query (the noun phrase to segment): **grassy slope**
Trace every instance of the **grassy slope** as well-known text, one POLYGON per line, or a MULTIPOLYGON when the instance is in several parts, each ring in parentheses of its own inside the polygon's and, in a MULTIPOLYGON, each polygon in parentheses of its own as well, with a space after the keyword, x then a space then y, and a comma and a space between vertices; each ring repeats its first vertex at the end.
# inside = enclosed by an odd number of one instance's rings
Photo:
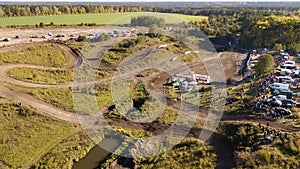
MULTIPOLYGON (((74 112, 74 105, 73 100, 72 89, 70 88, 37 88, 27 87, 15 85, 10 85, 9 88, 18 91, 29 94, 38 99, 70 112, 74 112)), ((77 93, 73 96, 76 97, 76 101, 80 103, 77 104, 77 110, 81 110, 89 112, 90 108, 90 107, 85 105, 90 105, 89 99, 93 98, 95 97, 98 105, 99 107, 97 108, 101 109, 108 105, 112 101, 112 97, 110 91, 110 84, 108 83, 102 83, 101 85, 97 85, 95 86, 95 90, 92 90, 92 93, 81 93, 79 94, 77 93)))
POLYGON ((156 168, 179 168, 177 169, 184 168, 216 168, 215 164, 216 158, 215 154, 211 153, 211 148, 205 144, 200 143, 200 141, 196 139, 192 138, 186 138, 183 140, 177 145, 170 150, 160 155, 155 156, 142 159, 139 164, 139 168, 145 169, 156 168))
MULTIPOLYGON (((14 78, 19 80, 28 82, 32 83, 47 84, 62 84, 72 82, 74 78, 74 70, 43 70, 32 68, 22 68, 19 67, 11 69, 8 72, 9 75, 14 78)), ((96 79, 102 79, 111 76, 112 72, 111 70, 108 70, 104 68, 100 69, 96 72, 91 72, 95 74, 91 74, 87 75, 86 72, 85 72, 81 74, 77 73, 76 75, 77 77, 76 78, 77 80, 81 79, 85 79, 87 77, 96 77, 96 79)))
POLYGON ((9 69, 8 74, 11 76, 19 80, 21 80, 34 83, 49 84, 65 83, 70 82, 73 80, 73 71, 69 70, 66 71, 62 70, 40 70, 32 68, 14 68, 10 70, 9 69))
POLYGON ((35 165, 36 168, 44 169, 49 168, 72 168, 74 161, 77 161, 86 155, 90 149, 94 146, 95 143, 82 131, 76 133, 62 141, 55 147, 52 149, 41 158, 35 165))
MULTIPOLYGON (((226 136, 232 141, 235 148, 235 156, 237 163, 237 168, 261 168, 268 169, 279 168, 298 168, 295 166, 299 166, 299 162, 300 150, 300 145, 299 134, 294 133, 292 134, 281 132, 281 136, 272 143, 262 144, 263 136, 263 131, 257 126, 250 123, 231 123, 223 122, 218 128, 220 132, 226 136), (287 166, 285 167, 283 163, 284 159, 288 159, 289 162, 287 166), (283 137, 283 140, 279 139, 283 137)), ((274 133, 270 135, 274 137, 274 133)), ((278 132, 278 130, 275 131, 278 132)))
POLYGON ((37 88, 27 87, 15 85, 11 85, 8 87, 14 90, 29 94, 36 98, 45 102, 53 105, 60 108, 70 112, 74 111, 73 108, 72 89, 70 88, 37 88))
POLYGON ((57 144, 58 140, 65 136, 73 130, 73 127, 69 124, 46 117, 31 110, 26 107, 11 103, 4 103, 0 105, 0 121, 1 119, 0 128, 1 128, 0 133, 0 161, 2 161, 6 164, 11 168, 23 168, 31 163, 40 155, 50 147, 57 144))
POLYGON ((61 67, 68 66, 71 64, 64 51, 60 48, 56 46, 44 45, 33 48, 26 48, 18 51, 14 51, 2 53, 0 53, 0 65, 7 64, 30 64, 35 65, 46 66, 61 67))
POLYGON ((166 14, 160 13, 142 12, 138 12, 136 13, 111 13, 89 14, 82 14, 66 15, 44 16, 17 17, 5 18, 0 18, 0 26, 17 25, 33 25, 41 23, 39 22, 48 23, 53 22, 56 24, 62 24, 73 25, 83 23, 109 24, 111 23, 116 24, 128 24, 130 21, 130 15, 134 15, 137 16, 142 15, 146 15, 162 17, 166 19, 167 23, 181 23, 184 21, 188 22, 191 21, 202 21, 204 17, 202 16, 193 16, 177 14, 166 14))

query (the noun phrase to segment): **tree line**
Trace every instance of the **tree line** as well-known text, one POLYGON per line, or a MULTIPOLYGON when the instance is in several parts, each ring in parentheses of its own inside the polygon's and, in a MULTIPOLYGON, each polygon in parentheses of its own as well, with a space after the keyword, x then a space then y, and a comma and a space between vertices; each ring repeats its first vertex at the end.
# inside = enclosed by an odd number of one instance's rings
POLYGON ((68 6, 64 5, 26 5, 28 6, 11 5, 3 6, 5 5, 1 6, 0 7, 0 17, 8 17, 29 16, 36 16, 53 15, 74 14, 98 13, 120 12, 139 12, 143 11, 141 7, 135 6, 114 6, 92 5, 72 5, 68 6))
POLYGON ((271 8, 255 7, 251 8, 239 7, 202 7, 188 8, 184 7, 170 8, 161 7, 143 6, 129 6, 125 5, 121 6, 109 5, 111 6, 99 5, 0 5, 0 17, 34 16, 53 15, 74 14, 97 13, 120 12, 152 12, 173 13, 177 13, 191 15, 203 15, 208 16, 212 14, 217 15, 228 16, 232 16, 237 14, 241 12, 246 13, 250 11, 256 11, 254 10, 263 11, 271 11, 277 15, 283 15, 290 11, 291 12, 295 12, 299 14, 300 10, 293 8, 271 8))

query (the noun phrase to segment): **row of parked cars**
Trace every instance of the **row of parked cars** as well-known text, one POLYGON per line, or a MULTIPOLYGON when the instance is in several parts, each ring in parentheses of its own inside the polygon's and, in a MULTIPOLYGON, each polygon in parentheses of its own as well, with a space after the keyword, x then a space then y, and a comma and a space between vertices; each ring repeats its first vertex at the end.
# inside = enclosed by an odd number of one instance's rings
POLYGON ((275 107, 275 112, 285 115, 290 115, 291 111, 287 109, 289 108, 296 107, 300 106, 300 104, 292 99, 293 97, 293 93, 294 92, 289 89, 290 84, 294 83, 296 81, 292 78, 298 77, 300 70, 293 70, 297 68, 294 61, 288 60, 289 59, 289 55, 281 51, 281 53, 283 53, 282 57, 284 57, 282 61, 281 68, 280 75, 282 76, 272 76, 273 79, 276 79, 277 82, 270 84, 269 87, 271 89, 273 96, 272 98, 266 101, 266 104, 270 106, 275 107))

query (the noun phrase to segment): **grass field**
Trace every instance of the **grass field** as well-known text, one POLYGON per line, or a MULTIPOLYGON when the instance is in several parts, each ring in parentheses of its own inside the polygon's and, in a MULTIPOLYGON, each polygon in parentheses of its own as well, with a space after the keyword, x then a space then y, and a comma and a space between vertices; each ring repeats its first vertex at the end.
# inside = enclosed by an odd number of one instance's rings
POLYGON ((29 94, 36 98, 45 102, 51 104, 55 106, 63 109, 67 111, 74 112, 73 108, 72 89, 70 88, 39 88, 27 87, 15 85, 11 85, 8 87, 14 90, 19 91, 24 93, 29 94))
POLYGON ((29 165, 38 157, 50 147, 57 144, 61 138, 72 132, 73 128, 71 125, 64 122, 55 120, 37 113, 33 111, 28 108, 18 104, 8 102, 0 104, 0 121, 1 119, 0 128, 1 128, 0 133, 0 162, 4 162, 8 166, 11 168, 23 168, 29 165))
MULTIPOLYGON (((74 112, 74 108, 73 97, 75 97, 76 97, 76 110, 82 110, 88 112, 90 111, 90 107, 85 105, 89 105, 89 99, 93 98, 95 97, 100 110, 106 106, 109 106, 112 101, 112 96, 110 90, 111 90, 110 85, 110 83, 103 83, 100 85, 96 84, 95 89, 92 89, 92 93, 85 93, 81 91, 81 93, 74 93, 74 96, 72 94, 72 89, 67 87, 65 88, 39 88, 27 87, 16 85, 12 85, 8 86, 13 90, 19 91, 24 93, 29 94, 38 99, 55 106, 63 109, 67 111, 74 112)), ((86 91, 86 88, 82 89, 86 91)))
POLYGON ((42 70, 31 68, 14 68, 10 70, 9 69, 8 74, 11 76, 19 80, 35 83, 46 84, 54 84, 71 82, 73 79, 73 71, 69 70, 42 70))
MULTIPOLYGON (((149 35, 143 36, 145 35, 139 35, 136 39, 124 40, 118 43, 112 47, 113 50, 108 51, 103 57, 103 62, 109 64, 114 65, 118 65, 128 57, 131 56, 137 52, 148 48, 151 47, 162 44, 168 44, 168 47, 165 48, 167 51, 177 56, 184 62, 189 62, 195 59, 200 58, 198 56, 193 53, 186 55, 181 51, 188 51, 192 49, 179 41, 175 41, 171 39, 172 38, 166 36, 152 37, 149 35)), ((160 53, 156 53, 155 57, 156 56, 161 55, 166 55, 165 53, 161 52, 160 53)))
MULTIPOLYGON (((282 132, 280 136, 272 142, 263 144, 262 141, 264 137, 263 130, 257 126, 250 123, 234 123, 222 122, 218 128, 219 132, 223 134, 233 143, 235 152, 235 157, 237 161, 237 168, 262 168, 266 169, 281 168, 297 168, 300 164, 299 160, 300 156, 300 145, 299 134, 296 133, 290 134, 282 132), (285 167, 283 163, 284 159, 288 159, 288 163, 285 167)), ((272 136, 279 131, 275 130, 271 135, 272 136)))
POLYGON ((66 15, 44 16, 36 16, 20 17, 0 18, 0 26, 19 25, 33 25, 41 23, 39 22, 48 23, 53 22, 60 25, 61 24, 74 25, 82 23, 86 23, 107 24, 126 24, 130 23, 131 16, 142 16, 140 15, 155 16, 164 18, 169 23, 182 23, 183 21, 187 22, 192 21, 201 21, 206 17, 202 16, 194 16, 178 14, 170 14, 146 12, 137 12, 135 13, 111 13, 89 14, 82 14, 66 15))
MULTIPOLYGON (((17 68, 10 69, 8 72, 9 75, 14 78, 19 80, 33 83, 46 84, 60 84, 69 83, 73 81, 74 75, 74 71, 72 70, 44 70, 32 68, 20 67, 15 67, 17 68)), ((112 75, 112 71, 104 68, 99 68, 97 72, 94 73, 96 74, 91 74, 87 75, 86 72, 85 72, 81 74, 77 73, 76 76, 76 80, 84 79, 88 76, 89 77, 94 77, 97 79, 101 79, 106 78, 112 75)))
POLYGON ((44 169, 49 168, 72 168, 74 161, 77 161, 86 155, 90 149, 94 146, 95 143, 82 131, 80 131, 60 142, 57 146, 52 149, 41 158, 35 165, 36 168, 44 169))
POLYGON ((26 48, 18 51, 14 51, 2 53, 0 53, 0 65, 7 64, 29 64, 42 66, 59 67, 70 66, 71 64, 70 60, 66 55, 66 54, 60 47, 56 46, 46 45, 36 47, 32 48, 26 48))
POLYGON ((175 169, 186 168, 216 168, 215 163, 216 159, 216 155, 210 151, 213 149, 206 144, 202 143, 198 140, 193 138, 184 138, 180 143, 170 150, 160 155, 150 157, 141 159, 140 163, 138 164, 138 168, 144 169, 157 168, 171 168, 175 169))

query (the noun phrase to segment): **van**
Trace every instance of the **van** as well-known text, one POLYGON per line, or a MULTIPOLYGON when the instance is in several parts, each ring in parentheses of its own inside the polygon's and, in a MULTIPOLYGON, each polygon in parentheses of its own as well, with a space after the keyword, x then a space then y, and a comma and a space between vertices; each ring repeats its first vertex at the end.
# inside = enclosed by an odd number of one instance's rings
POLYGON ((274 90, 278 89, 279 90, 286 90, 284 89, 289 90, 289 85, 288 84, 278 83, 274 83, 269 85, 270 89, 274 90))

